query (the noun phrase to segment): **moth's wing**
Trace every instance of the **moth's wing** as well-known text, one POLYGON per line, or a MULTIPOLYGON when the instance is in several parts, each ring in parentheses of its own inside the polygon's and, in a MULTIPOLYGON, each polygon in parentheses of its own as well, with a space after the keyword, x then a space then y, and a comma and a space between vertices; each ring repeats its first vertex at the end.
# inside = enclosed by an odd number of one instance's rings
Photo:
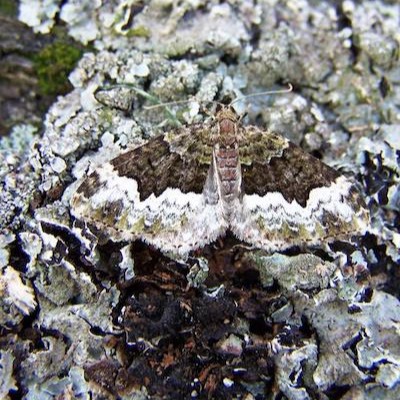
POLYGON ((202 246, 214 240, 226 230, 219 204, 215 199, 216 193, 211 193, 210 197, 202 193, 206 179, 214 180, 213 171, 210 167, 212 150, 209 146, 207 133, 204 126, 192 126, 157 137, 140 147, 122 154, 111 161, 99 167, 83 181, 71 199, 71 212, 77 218, 84 220, 109 234, 113 240, 129 240, 139 238, 152 244, 163 251, 185 256, 191 250, 202 246))
POLYGON ((242 175, 243 198, 241 207, 231 223, 231 229, 238 238, 270 251, 284 249, 296 245, 315 244, 336 239, 348 239, 353 235, 364 232, 368 225, 369 215, 365 204, 360 194, 352 183, 336 171, 282 137, 253 127, 243 128, 241 145, 242 175))

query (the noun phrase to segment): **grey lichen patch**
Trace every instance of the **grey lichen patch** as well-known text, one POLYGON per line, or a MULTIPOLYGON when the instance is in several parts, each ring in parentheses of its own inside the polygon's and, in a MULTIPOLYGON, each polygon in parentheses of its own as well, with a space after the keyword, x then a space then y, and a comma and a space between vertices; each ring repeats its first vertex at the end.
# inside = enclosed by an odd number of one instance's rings
POLYGON ((394 64, 398 62, 399 58, 399 41, 394 37, 383 36, 377 33, 368 32, 364 32, 358 34, 355 38, 355 45, 376 65, 385 69, 389 69, 394 66, 394 64))
POLYGON ((2 138, 0 142, 0 177, 3 183, 2 189, 0 192, 0 201, 1 205, 0 212, 0 232, 7 232, 11 229, 16 228, 20 222, 19 215, 19 209, 27 211, 39 179, 39 175, 32 172, 31 168, 28 161, 30 154, 29 149, 33 142, 35 133, 37 129, 30 125, 18 125, 11 131, 10 136, 2 138))
MULTIPOLYGON (((398 153, 400 150, 400 142, 398 138, 398 132, 400 128, 400 123, 395 124, 382 124, 377 133, 374 140, 367 137, 360 137, 354 148, 354 157, 356 157, 357 164, 363 169, 368 182, 367 189, 368 199, 373 212, 372 227, 380 242, 385 243, 386 253, 394 262, 400 261, 400 233, 397 225, 395 221, 398 215, 398 211, 400 208, 400 194, 399 190, 400 178, 400 165, 398 157, 398 153)), ((371 250, 371 257, 375 250, 371 250)))
POLYGON ((292 399, 309 399, 307 388, 294 382, 298 382, 299 380, 305 383, 309 383, 309 371, 314 369, 317 363, 318 349, 317 345, 314 343, 304 343, 303 345, 292 351, 280 351, 276 354, 275 359, 277 369, 277 373, 275 379, 277 385, 287 398, 292 399), (290 375, 291 379, 287 379, 290 375))
POLYGON ((13 363, 15 359, 11 351, 5 350, 0 351, 0 396, 4 399, 8 399, 9 393, 17 391, 18 387, 16 386, 16 382, 13 376, 13 363))
POLYGON ((399 56, 398 19, 399 13, 395 8, 387 7, 383 4, 379 3, 374 6, 368 3, 357 6, 351 1, 346 1, 343 5, 343 11, 350 22, 354 38, 354 44, 360 52, 359 59, 360 63, 365 65, 370 62, 376 67, 386 69, 390 69, 398 62, 399 56))
POLYGON ((327 390, 334 378, 336 384, 353 386, 362 385, 366 379, 372 379, 384 387, 393 388, 399 382, 398 365, 400 354, 398 350, 399 337, 396 331, 400 322, 398 315, 400 304, 397 299, 383 292, 375 291, 369 300, 360 300, 363 288, 350 278, 339 281, 337 287, 331 287, 336 266, 334 264, 323 262, 317 256, 305 255, 294 257, 276 255, 255 257, 262 279, 270 287, 272 278, 280 285, 292 305, 291 314, 287 314, 286 324, 294 323, 305 316, 318 337, 318 356, 317 358, 317 344, 314 339, 297 347, 295 351, 280 343, 280 339, 276 338, 271 345, 274 352, 277 365, 276 383, 289 398, 297 398, 305 393, 307 387, 316 387, 320 390, 327 390), (292 385, 288 377, 292 372, 302 377, 302 385, 292 385), (344 292, 349 293, 345 301, 340 294, 344 292), (317 288, 319 292, 314 296, 311 292, 317 288))
POLYGON ((197 65, 187 61, 173 61, 170 66, 172 74, 165 75, 158 78, 156 76, 152 83, 151 88, 152 93, 164 101, 174 100, 183 94, 186 95, 194 91, 198 87, 200 74, 197 65))
MULTIPOLYGON (((113 86, 109 88, 103 88, 99 87, 94 94, 94 96, 98 102, 110 108, 116 108, 126 112, 130 111, 134 108, 135 92, 130 87, 126 86, 113 86)), ((110 110, 105 110, 105 112, 108 111, 108 113, 104 115, 107 119, 112 118, 112 114, 110 110)), ((112 122, 112 120, 109 121, 112 122)))
POLYGON ((321 289, 327 287, 331 276, 337 267, 333 264, 322 260, 318 257, 310 254, 306 254, 292 257, 277 254, 269 256, 264 256, 260 255, 255 257, 262 281, 268 284, 272 279, 276 279, 283 290, 294 293, 297 289, 304 290, 321 289))
POLYGON ((9 231, 5 231, 4 233, 0 234, 0 268, 3 268, 7 266, 10 260, 10 252, 9 245, 15 241, 15 235, 9 231))
MULTIPOLYGON (((29 281, 25 280, 24 276, 10 264, 9 255, 4 249, 2 249, 3 255, 6 258, 2 260, 3 265, 1 266, 0 273, 0 325, 12 327, 17 325, 22 322, 23 318, 33 313, 36 308, 37 304, 35 293, 29 281)), ((4 240, 6 238, 2 234, 0 238, 4 240)))
MULTIPOLYGON (((29 398, 36 398, 46 400, 51 400, 56 396, 63 396, 67 393, 70 394, 72 392, 78 396, 87 396, 82 398, 88 398, 90 390, 90 388, 84 377, 84 371, 82 367, 74 366, 68 371, 68 376, 59 377, 55 376, 50 377, 41 384, 39 385, 28 385, 29 389, 29 398)), ((53 346, 51 351, 54 351, 53 346)))
POLYGON ((278 80, 287 77, 288 69, 289 56, 291 48, 290 29, 284 25, 280 25, 277 29, 263 32, 259 47, 251 54, 251 58, 246 66, 241 66, 243 73, 248 76, 250 87, 255 89, 258 84, 267 87, 272 85, 278 80), (258 78, 258 81, 254 82, 254 76, 258 78))
POLYGON ((324 135, 329 135, 330 131, 322 111, 316 104, 312 104, 304 97, 296 93, 276 97, 273 102, 269 102, 262 98, 260 99, 255 98, 248 107, 248 116, 252 119, 261 117, 264 124, 268 127, 270 131, 280 134, 298 145, 305 132, 314 134, 319 138, 324 135))
POLYGON ((223 80, 223 76, 221 73, 212 72, 205 74, 200 83, 198 90, 196 94, 196 98, 199 103, 206 105, 213 101, 216 97, 221 86, 223 80))
POLYGON ((72 2, 67 2, 60 6, 52 2, 43 4, 38 0, 34 12, 29 7, 29 2, 23 1, 20 6, 20 19, 39 32, 45 33, 49 32, 54 24, 54 19, 57 13, 67 25, 69 33, 74 39, 85 44, 93 42, 98 49, 111 48, 135 48, 175 57, 181 56, 192 51, 199 53, 209 53, 213 47, 221 47, 226 52, 234 56, 239 56, 242 50, 242 41, 248 41, 250 37, 246 28, 252 24, 258 25, 261 21, 259 15, 261 11, 260 7, 244 4, 234 9, 227 4, 215 4, 202 1, 195 3, 188 2, 176 3, 151 2, 139 8, 139 12, 127 1, 123 1, 101 7, 97 4, 85 1, 78 6, 72 2), (194 19, 197 23, 191 23, 190 14, 195 14, 194 19))
POLYGON ((196 4, 184 3, 174 6, 165 20, 160 14, 161 11, 155 3, 150 6, 147 13, 139 16, 138 23, 151 27, 151 35, 154 51, 174 57, 180 56, 191 51, 198 53, 205 53, 211 47, 221 47, 226 52, 234 56, 238 56, 242 50, 241 45, 241 41, 248 40, 249 36, 243 23, 235 12, 226 4, 216 5, 209 7, 207 2, 200 2, 196 4), (198 11, 202 5, 204 12, 196 13, 196 23, 192 24, 182 17, 191 11, 198 11))
MULTIPOLYGON (((320 387, 327 387, 333 374, 341 384, 347 384, 352 385, 361 384, 368 375, 372 376, 378 373, 387 377, 389 383, 391 379, 385 372, 387 364, 397 366, 399 359, 398 344, 399 338, 395 332, 399 325, 399 319, 395 315, 400 306, 399 301, 387 294, 375 290, 370 302, 353 302, 354 306, 359 308, 358 313, 350 313, 347 304, 334 297, 327 302, 318 304, 318 312, 307 313, 316 329, 319 337, 326 345, 321 348, 322 356, 314 373, 314 378, 320 387), (354 340, 357 344, 355 353, 351 350, 350 345, 354 340), (368 364, 371 368, 372 363, 377 367, 377 371, 370 369, 364 369, 368 364), (359 361, 354 363, 354 356, 359 361), (382 303, 385 298, 386 304, 382 303)), ((387 387, 391 385, 383 384, 387 387)))

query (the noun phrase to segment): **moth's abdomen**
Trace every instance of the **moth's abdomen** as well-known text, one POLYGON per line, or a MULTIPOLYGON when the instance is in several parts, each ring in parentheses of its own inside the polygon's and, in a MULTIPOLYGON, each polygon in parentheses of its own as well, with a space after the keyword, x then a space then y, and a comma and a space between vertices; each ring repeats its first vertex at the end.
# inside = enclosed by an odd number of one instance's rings
POLYGON ((215 149, 215 155, 216 165, 221 186, 221 191, 222 199, 229 203, 238 197, 240 187, 241 179, 238 144, 234 143, 233 145, 228 147, 224 146, 217 146, 215 149))

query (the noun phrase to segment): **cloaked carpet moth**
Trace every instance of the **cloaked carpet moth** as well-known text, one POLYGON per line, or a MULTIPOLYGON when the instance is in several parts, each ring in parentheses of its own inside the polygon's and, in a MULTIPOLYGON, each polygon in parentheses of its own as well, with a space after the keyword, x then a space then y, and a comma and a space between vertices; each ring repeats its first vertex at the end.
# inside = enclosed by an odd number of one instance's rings
POLYGON ((254 126, 243 126, 240 118, 231 106, 219 106, 213 118, 206 122, 179 128, 154 138, 144 145, 124 153, 98 168, 83 180, 71 200, 71 211, 74 216, 106 232, 112 240, 144 240, 166 253, 186 257, 189 252, 212 242, 230 230, 238 239, 270 252, 283 250, 295 246, 310 246, 341 239, 346 240, 365 231, 368 225, 369 215, 362 197, 352 182, 283 137, 254 126))

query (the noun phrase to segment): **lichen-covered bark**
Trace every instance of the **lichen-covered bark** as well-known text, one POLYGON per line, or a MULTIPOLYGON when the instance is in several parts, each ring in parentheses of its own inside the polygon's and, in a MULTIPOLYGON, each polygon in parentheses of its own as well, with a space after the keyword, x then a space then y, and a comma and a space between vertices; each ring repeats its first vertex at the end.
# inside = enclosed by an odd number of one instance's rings
POLYGON ((43 134, 34 137, 31 125, 16 126, 1 142, 0 167, 2 186, 0 193, 0 348, 0 398, 50 399, 55 397, 108 398, 281 398, 295 399, 332 398, 395 399, 400 397, 399 310, 399 174, 399 69, 398 6, 392 2, 277 2, 153 2, 137 5, 130 2, 57 1, 21 1, 21 19, 43 34, 61 19, 72 38, 93 45, 70 76, 72 91, 55 102, 45 117, 43 134), (358 181, 372 216, 370 232, 355 243, 336 243, 329 248, 316 248, 313 255, 294 248, 286 254, 266 254, 249 249, 230 236, 205 248, 185 265, 170 260, 143 243, 114 243, 71 218, 67 204, 81 177, 118 154, 178 125, 204 122, 200 109, 212 110, 212 103, 288 82, 295 85, 292 94, 254 97, 234 104, 238 112, 248 111, 244 124, 259 125, 289 138, 309 152, 358 181), (151 110, 144 106, 173 100, 193 100, 185 104, 171 104, 151 110), (35 4, 36 14, 24 12, 35 4))

